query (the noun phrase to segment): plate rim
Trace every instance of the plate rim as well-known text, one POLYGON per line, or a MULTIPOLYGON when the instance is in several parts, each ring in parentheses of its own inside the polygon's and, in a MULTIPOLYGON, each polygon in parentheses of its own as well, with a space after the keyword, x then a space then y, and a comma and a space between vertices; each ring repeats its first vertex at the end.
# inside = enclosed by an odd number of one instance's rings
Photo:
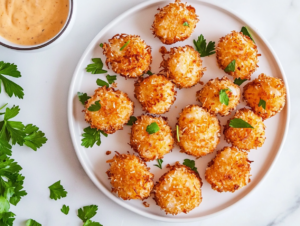
MULTIPOLYGON (((262 183, 270 173, 278 159, 282 151, 288 134, 290 118, 290 110, 291 106, 288 82, 284 69, 276 53, 268 41, 255 27, 236 12, 225 6, 210 2, 206 0, 193 0, 224 11, 232 16, 236 17, 254 31, 264 43, 272 55, 282 75, 286 88, 286 92, 287 94, 285 107, 287 108, 285 128, 282 141, 274 158, 271 164, 257 184, 242 197, 230 205, 211 214, 199 217, 181 218, 174 218, 162 216, 158 216, 151 213, 148 213, 132 207, 125 202, 114 195, 100 182, 89 168, 88 164, 83 159, 80 152, 80 148, 77 147, 76 140, 77 139, 73 122, 73 109, 74 107, 73 102, 74 98, 73 94, 77 75, 81 69, 80 66, 83 62, 86 56, 95 45, 101 36, 108 30, 124 18, 150 5, 161 2, 170 2, 170 0, 151 0, 140 3, 124 12, 118 16, 97 33, 86 48, 77 64, 77 65, 73 74, 69 89, 68 96, 67 112, 69 129, 70 134, 73 146, 79 161, 84 170, 88 176, 102 193, 119 205, 133 212, 145 217, 156 220, 167 222, 180 223, 198 221, 206 219, 231 209, 255 191, 262 183)), ((183 0, 184 3, 189 0, 183 0)))

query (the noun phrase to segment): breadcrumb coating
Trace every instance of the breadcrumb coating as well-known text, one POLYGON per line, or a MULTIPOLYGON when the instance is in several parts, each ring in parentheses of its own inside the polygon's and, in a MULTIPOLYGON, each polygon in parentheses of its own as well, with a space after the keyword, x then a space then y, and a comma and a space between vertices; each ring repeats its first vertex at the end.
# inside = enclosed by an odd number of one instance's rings
POLYGON ((235 84, 225 76, 224 77, 220 79, 218 78, 209 80, 205 86, 200 90, 196 93, 197 100, 201 103, 203 108, 207 110, 209 113, 216 114, 220 114, 221 116, 225 116, 227 115, 236 108, 240 101, 240 90, 239 86, 235 84), (222 89, 230 89, 226 91, 226 93, 229 99, 229 102, 228 106, 220 102, 219 95, 219 94, 222 89))
POLYGON ((160 38, 161 42, 168 45, 173 44, 179 41, 183 41, 188 38, 189 38, 192 33, 196 27, 196 25, 199 21, 198 16, 194 7, 186 5, 188 3, 183 3, 179 0, 175 0, 175 2, 168 5, 162 8, 158 8, 159 12, 155 16, 155 18, 151 29, 153 32, 154 36, 160 38), (188 24, 188 26, 184 26, 184 24, 188 24))
POLYGON ((134 111, 134 104, 129 98, 127 94, 119 90, 116 91, 114 88, 107 88, 106 85, 95 90, 95 94, 89 99, 85 105, 85 119, 91 126, 91 128, 95 128, 109 134, 115 133, 118 130, 122 129, 124 124, 128 122, 134 111), (95 104, 95 102, 100 100, 101 107, 99 111, 89 111, 88 109, 91 105, 95 104))
POLYGON ((201 79, 205 70, 202 66, 202 61, 199 53, 191 46, 187 45, 183 47, 175 47, 171 48, 169 52, 167 51, 165 47, 161 47, 160 52, 162 53, 163 61, 161 62, 161 66, 166 73, 168 78, 175 83, 178 88, 188 88, 193 86, 200 82, 200 78, 201 79), (167 53, 170 56, 166 59, 164 58, 167 53))
POLYGON ((227 123, 224 127, 224 131, 225 139, 228 143, 232 143, 232 145, 244 150, 257 149, 257 147, 261 147, 264 143, 265 139, 265 126, 261 117, 255 114, 252 110, 244 108, 237 111, 233 118, 239 118, 249 123, 253 128, 234 128, 229 126, 230 121, 229 119, 227 123))
POLYGON ((117 152, 113 159, 107 161, 110 165, 110 169, 106 172, 110 180, 112 187, 112 192, 118 194, 116 195, 124 200, 137 199, 143 200, 148 198, 153 188, 154 184, 153 180, 154 176, 149 170, 144 162, 138 157, 134 155, 128 154, 120 154, 117 152))
POLYGON ((159 181, 155 185, 153 191, 154 195, 154 199, 157 205, 159 206, 168 214, 176 215, 180 213, 187 213, 195 208, 201 204, 202 200, 202 194, 201 190, 202 182, 200 176, 188 167, 180 164, 179 162, 176 162, 174 166, 171 166, 169 171, 167 173, 160 177, 159 181))
POLYGON ((223 70, 234 60, 236 61, 235 68, 234 72, 228 72, 226 73, 236 78, 246 79, 250 80, 252 73, 257 69, 258 65, 258 56, 262 55, 258 53, 257 46, 251 39, 251 38, 245 35, 241 32, 231 31, 233 32, 221 38, 216 48, 216 54, 217 60, 219 67, 223 70))
POLYGON ((163 158, 163 156, 171 151, 174 145, 174 140, 171 128, 170 127, 167 122, 167 118, 161 117, 162 116, 156 117, 149 115, 143 115, 138 117, 136 122, 132 127, 131 131, 130 144, 134 151, 138 152, 141 158, 145 161, 149 161, 163 158), (160 129, 157 133, 149 134, 146 130, 147 126, 154 122, 157 123, 160 129))
POLYGON ((118 34, 113 37, 108 42, 103 44, 103 53, 106 57, 106 64, 109 69, 109 64, 110 64, 114 72, 119 74, 122 76, 129 78, 137 78, 145 73, 150 69, 150 65, 152 61, 151 51, 151 47, 146 44, 144 40, 143 40, 137 35, 118 34), (126 44, 127 44, 122 51, 121 48, 126 44))
POLYGON ((180 146, 181 152, 197 157, 197 158, 208 154, 213 152, 220 141, 221 126, 219 121, 216 116, 209 113, 204 109, 196 105, 187 105, 182 111, 179 116, 177 125, 179 126, 179 140, 181 141, 176 140, 177 144, 180 146))
POLYGON ((216 156, 208 164, 205 174, 205 178, 209 184, 211 184, 211 188, 219 192, 234 192, 239 189, 247 185, 251 181, 250 176, 250 172, 251 168, 250 165, 251 161, 248 160, 248 155, 246 152, 242 151, 235 147, 224 147, 222 150, 218 151, 216 156))
POLYGON ((285 105, 286 99, 286 88, 283 81, 281 79, 268 76, 264 74, 260 74, 258 78, 249 83, 244 87, 244 91, 243 96, 246 102, 247 102, 247 106, 251 107, 255 113, 263 118, 263 120, 267 119, 275 115, 281 111, 285 105), (266 110, 262 106, 258 106, 261 99, 266 102, 266 110))
POLYGON ((156 74, 144 78, 140 77, 138 81, 135 84, 135 96, 142 106, 143 110, 149 113, 154 114, 162 114, 167 112, 176 99, 175 85, 164 76, 162 75, 154 75, 156 74))

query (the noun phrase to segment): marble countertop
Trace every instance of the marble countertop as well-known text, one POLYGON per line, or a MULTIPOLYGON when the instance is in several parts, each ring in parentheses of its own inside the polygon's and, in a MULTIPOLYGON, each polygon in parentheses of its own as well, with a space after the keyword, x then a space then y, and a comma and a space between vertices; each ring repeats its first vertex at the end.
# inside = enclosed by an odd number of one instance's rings
POLYGON ((283 150, 273 169, 257 189, 232 208, 218 215, 197 222, 181 224, 160 222, 145 218, 121 207, 102 194, 85 173, 78 160, 73 148, 69 133, 67 118, 67 101, 69 85, 76 65, 87 45, 102 28, 121 13, 143 1, 139 0, 115 0, 111 1, 97 0, 87 0, 83 1, 75 0, 76 10, 75 25, 65 39, 48 49, 36 52, 23 52, 11 50, 0 46, 0 60, 16 63, 23 76, 17 82, 25 89, 25 99, 9 98, 2 92, 0 99, 0 105, 9 100, 10 105, 15 104, 21 106, 21 112, 17 119, 21 120, 25 123, 33 123, 39 126, 46 134, 49 140, 45 146, 37 152, 21 147, 15 146, 13 150, 13 156, 23 168, 22 172, 26 177, 24 185, 28 195, 22 199, 19 205, 10 209, 17 215, 15 225, 25 225, 25 221, 30 218, 34 219, 46 226, 82 225, 80 220, 76 215, 77 209, 85 205, 95 204, 99 206, 98 214, 92 219, 106 226, 148 226, 152 225, 165 226, 169 225, 180 226, 189 225, 193 226, 220 225, 267 226, 300 225, 300 181, 298 177, 300 173, 300 153, 298 145, 300 130, 300 117, 296 117, 300 109, 300 78, 299 74, 300 56, 299 28, 300 20, 300 0, 294 0, 213 0, 209 1, 230 8, 247 20, 263 34, 270 43, 279 57, 287 76, 290 88, 291 110, 291 120, 289 134, 283 150), (68 192, 68 197, 57 201, 50 200, 48 186, 60 179, 68 192), (59 211, 63 204, 70 205, 70 212, 67 217, 59 211))

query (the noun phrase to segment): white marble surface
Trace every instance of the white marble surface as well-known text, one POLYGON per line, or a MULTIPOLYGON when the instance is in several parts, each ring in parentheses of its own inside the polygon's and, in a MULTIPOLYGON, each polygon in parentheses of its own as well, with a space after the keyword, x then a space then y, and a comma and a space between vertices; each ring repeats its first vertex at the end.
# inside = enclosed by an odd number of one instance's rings
POLYGON ((272 171, 258 188, 236 206, 221 214, 201 221, 187 224, 173 224, 154 221, 135 214, 119 206, 107 198, 97 189, 84 172, 76 156, 70 139, 67 120, 67 97, 69 85, 75 67, 81 55, 89 42, 105 25, 121 13, 143 0, 113 0, 109 1, 99 0, 75 0, 77 5, 75 21, 75 25, 67 37, 55 46, 46 50, 37 52, 19 52, 0 47, 0 60, 16 63, 23 76, 17 81, 25 89, 25 97, 23 101, 15 98, 8 99, 5 94, 0 94, 0 105, 9 100, 10 106, 14 104, 20 105, 22 111, 17 118, 25 123, 33 123, 39 126, 46 134, 49 140, 47 144, 37 152, 24 148, 14 147, 13 156, 23 167, 23 173, 26 177, 24 186, 28 193, 16 207, 12 207, 12 211, 17 214, 15 225, 25 225, 25 220, 32 218, 46 226, 82 225, 76 214, 77 209, 85 205, 95 204, 99 206, 98 214, 92 219, 101 223, 105 226, 145 226, 156 225, 163 226, 172 225, 176 226, 217 225, 230 226, 234 225, 253 226, 265 225, 270 226, 279 225, 300 225, 300 166, 299 162, 300 156, 298 142, 300 131, 300 118, 296 116, 300 109, 300 80, 298 67, 300 63, 300 44, 299 40, 300 32, 300 0, 214 0, 210 1, 232 9, 249 21, 267 38, 277 54, 284 68, 288 78, 292 105, 290 129, 288 138, 281 154, 272 171), (68 192, 68 196, 58 201, 50 200, 48 186, 60 179, 68 192), (63 215, 59 210, 64 203, 70 206, 70 212, 68 216, 63 215))

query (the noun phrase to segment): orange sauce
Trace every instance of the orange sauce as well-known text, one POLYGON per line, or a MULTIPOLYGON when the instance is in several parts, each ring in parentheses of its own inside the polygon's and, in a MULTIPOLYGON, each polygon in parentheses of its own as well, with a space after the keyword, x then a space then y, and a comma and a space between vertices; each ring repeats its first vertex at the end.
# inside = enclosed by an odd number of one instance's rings
POLYGON ((66 22, 69 12, 69 0, 0 0, 0 36, 14 43, 21 45, 35 45, 43 43, 49 40, 58 34, 66 22))

